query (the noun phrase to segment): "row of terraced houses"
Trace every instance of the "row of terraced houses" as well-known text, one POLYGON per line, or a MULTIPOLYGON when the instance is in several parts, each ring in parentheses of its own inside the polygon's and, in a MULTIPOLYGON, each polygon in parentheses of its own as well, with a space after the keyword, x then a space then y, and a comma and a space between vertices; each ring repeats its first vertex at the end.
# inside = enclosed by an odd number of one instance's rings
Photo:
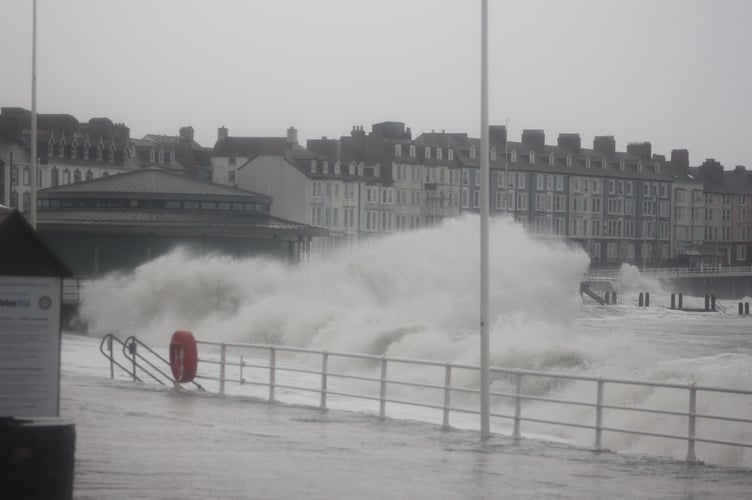
MULTIPOLYGON (((50 188, 145 168, 159 168, 206 181, 271 196, 270 215, 326 229, 329 235, 313 238, 312 251, 322 253, 349 247, 363 238, 437 225, 444 219, 479 212, 480 141, 464 133, 428 132, 415 136, 401 121, 373 124, 369 132, 356 125, 347 136, 309 140, 302 146, 293 127, 279 137, 237 137, 221 126, 214 147, 208 148, 195 143, 192 127, 183 127, 177 136, 154 134, 138 139, 130 138, 128 127, 100 117, 83 124, 70 115, 39 115, 38 153, 40 160, 39 188, 50 188)), ((617 151, 614 136, 596 136, 591 148, 584 147, 579 134, 559 134, 554 144, 548 143, 543 130, 523 130, 520 142, 508 140, 505 126, 490 127, 490 197, 492 214, 513 217, 538 237, 560 237, 584 247, 595 266, 616 266, 625 262, 643 266, 671 265, 697 267, 749 265, 752 242, 752 177, 742 165, 728 170, 712 159, 691 167, 687 149, 672 150, 669 157, 653 153, 650 142, 629 143, 625 151, 617 151)), ((0 164, 3 168, 1 202, 27 212, 29 208, 29 111, 19 108, 2 108, 0 115, 0 164)))

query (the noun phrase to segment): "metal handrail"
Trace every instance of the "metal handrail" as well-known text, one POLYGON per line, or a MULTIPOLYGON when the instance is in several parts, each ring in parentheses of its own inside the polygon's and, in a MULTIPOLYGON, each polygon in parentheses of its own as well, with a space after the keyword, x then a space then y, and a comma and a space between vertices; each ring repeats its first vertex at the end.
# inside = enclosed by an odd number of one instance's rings
MULTIPOLYGON (((737 389, 709 386, 590 376, 499 367, 491 367, 491 374, 509 376, 515 392, 492 392, 491 396, 497 399, 502 398, 514 401, 514 415, 493 414, 493 417, 514 420, 514 438, 521 437, 520 422, 530 422, 594 430, 595 438, 593 449, 604 450, 603 432, 611 432, 683 440, 687 442, 686 461, 696 463, 695 444, 699 442, 747 448, 752 448, 752 442, 730 441, 707 435, 697 435, 697 420, 733 422, 752 425, 752 419, 729 415, 719 415, 697 412, 697 393, 717 393, 735 395, 752 396, 752 390, 737 389), (619 385, 686 391, 689 395, 688 411, 672 409, 650 408, 634 405, 605 403, 605 387, 619 385), (687 418, 687 434, 671 434, 610 426, 605 422, 611 413, 626 411, 687 418), (534 377, 596 384, 595 398, 591 400, 570 400, 525 393, 523 381, 534 377), (593 423, 536 418, 523 413, 524 403, 532 402, 555 405, 568 405, 591 409, 595 414, 593 423)), ((327 409, 327 395, 379 402, 379 416, 386 417, 386 403, 442 410, 443 414, 443 427, 449 427, 450 413, 480 414, 478 410, 452 406, 452 394, 480 395, 479 389, 451 385, 452 371, 462 370, 479 371, 479 366, 425 360, 331 351, 275 345, 197 341, 201 345, 220 348, 219 360, 201 360, 220 365, 220 376, 201 375, 202 378, 220 381, 220 394, 225 394, 225 382, 267 387, 269 391, 268 401, 275 401, 277 388, 320 393, 320 408, 327 409), (387 367, 393 364, 405 364, 415 366, 430 366, 444 369, 443 382, 413 381, 398 377, 387 378, 387 367), (332 357, 376 362, 381 375, 346 374, 328 369, 328 359, 332 357), (443 390, 443 403, 413 401, 389 397, 388 387, 414 387, 439 394, 443 390), (286 366, 277 362, 277 354, 282 352, 312 354, 322 357, 320 369, 286 366), (356 393, 330 389, 328 382, 333 378, 375 383, 374 393, 356 393), (320 386, 282 384, 277 382, 277 374, 284 372, 309 374, 319 377, 320 386), (228 347, 243 352, 249 350, 267 352, 269 361, 265 364, 259 362, 249 363, 240 358, 240 362, 227 360, 228 347), (247 380, 242 376, 245 368, 267 371, 267 381, 247 380), (238 367, 240 371, 238 379, 226 376, 226 367, 238 367)))
POLYGON ((143 382, 136 374, 135 371, 131 371, 114 359, 113 348, 113 341, 118 342, 123 347, 126 345, 118 337, 111 333, 103 337, 100 343, 100 351, 110 362, 110 378, 114 380, 114 366, 117 366, 124 371, 136 381, 143 382), (107 346, 107 353, 104 348, 106 342, 107 346))
MULTIPOLYGON (((144 349, 160 362, 170 366, 170 362, 160 354, 134 336, 130 336, 123 341, 111 333, 104 336, 100 344, 100 351, 110 362, 110 378, 114 380, 114 366, 117 366, 130 376, 133 381, 143 382, 137 373, 139 369, 153 380, 162 385, 175 384, 174 378, 159 367, 153 361, 141 354, 139 347, 144 349), (131 363, 131 368, 129 369, 115 359, 113 348, 113 341, 120 344, 123 357, 131 363), (105 352, 105 343, 109 352, 105 352), (159 376, 155 375, 154 370, 159 376)), ((202 391, 206 390, 201 385, 194 381, 190 382, 202 391)))

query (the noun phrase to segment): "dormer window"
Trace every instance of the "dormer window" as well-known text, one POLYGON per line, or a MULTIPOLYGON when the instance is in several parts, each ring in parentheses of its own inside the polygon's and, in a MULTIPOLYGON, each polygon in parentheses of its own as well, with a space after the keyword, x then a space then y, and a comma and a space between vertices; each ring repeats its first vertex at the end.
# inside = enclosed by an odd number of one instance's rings
POLYGON ((529 154, 529 162, 530 164, 534 164, 535 162, 535 153, 534 151, 530 151, 529 154))
POLYGON ((97 157, 97 161, 102 161, 103 157, 103 148, 101 142, 97 147, 97 154, 96 159, 97 157))
POLYGON ((162 150, 161 149, 158 153, 158 162, 161 164, 165 163, 164 162, 164 151, 162 150))
POLYGON ((638 161, 637 166, 637 172, 640 173, 642 172, 643 166, 641 161, 638 161))
POLYGON ((441 148, 437 148, 436 153, 436 159, 438 160, 442 160, 443 158, 443 153, 441 148))
POLYGON ((657 162, 656 161, 655 168, 655 173, 658 174, 660 173, 660 164, 657 162))
POLYGON ((511 161, 512 163, 516 163, 517 161, 517 153, 516 149, 513 149, 511 153, 511 161))
POLYGON ((109 162, 114 164, 116 149, 114 145, 114 144, 112 144, 109 150, 109 162))
POLYGON ((471 159, 475 159, 476 157, 476 149, 475 145, 472 145, 470 148, 469 155, 471 159))
POLYGON ((380 177, 380 168, 378 165, 374 167, 374 176, 376 177, 380 177))
POLYGON ((607 162, 605 158, 601 160, 601 167, 602 169, 606 169, 607 167, 607 162))
POLYGON ((50 157, 54 156, 54 144, 55 146, 54 136, 51 136, 48 142, 48 157, 50 157))
POLYGON ((349 166, 349 175, 355 175, 355 164, 353 163, 352 162, 349 166))
POLYGON ((431 151, 430 147, 425 147, 424 151, 426 160, 431 159, 431 151))
POLYGON ((496 161, 496 149, 494 148, 492 148, 490 154, 490 160, 492 161, 496 161))
POLYGON ((402 156, 402 145, 400 144, 396 144, 395 147, 395 156, 402 156))
POLYGON ((411 158, 414 158, 416 155, 416 146, 411 144, 409 147, 409 153, 411 158))
POLYGON ((555 162, 555 156, 553 152, 549 154, 549 158, 548 160, 549 166, 554 166, 555 162))
POLYGON ((619 162, 619 169, 620 171, 624 171, 626 167, 624 158, 619 162))
POLYGON ((176 155, 174 150, 170 152, 170 164, 175 164, 176 162, 176 155))
POLYGON ((341 168, 340 163, 338 160, 334 165, 334 174, 336 175, 340 175, 341 171, 341 168))
POLYGON ((84 146, 83 153, 83 158, 84 160, 88 160, 89 158, 90 144, 87 139, 87 141, 84 146))
POLYGON ((315 159, 311 161, 311 173, 313 173, 313 174, 317 173, 317 163, 315 159))
MULTIPOLYGON (((149 161, 152 163, 156 162, 155 161, 155 156, 156 154, 154 149, 151 149, 149 153, 149 161)), ((230 164, 234 164, 233 163, 234 158, 230 158, 230 164)))
POLYGON ((328 174, 328 161, 324 160, 322 164, 322 173, 324 174, 328 174))
POLYGON ((77 142, 77 141, 74 140, 74 143, 72 144, 71 151, 71 157, 72 159, 76 159, 77 157, 77 150, 79 146, 77 142))
POLYGON ((454 160, 453 149, 448 149, 447 156, 449 161, 453 161, 454 160))
POLYGON ((571 154, 568 154, 566 160, 566 165, 567 167, 571 167, 573 162, 573 159, 571 154))
POLYGON ((63 138, 60 143, 59 146, 58 154, 60 158, 64 158, 65 154, 66 140, 63 138))
POLYGON ((591 160, 589 156, 586 156, 585 163, 585 167, 587 168, 591 168, 591 160))

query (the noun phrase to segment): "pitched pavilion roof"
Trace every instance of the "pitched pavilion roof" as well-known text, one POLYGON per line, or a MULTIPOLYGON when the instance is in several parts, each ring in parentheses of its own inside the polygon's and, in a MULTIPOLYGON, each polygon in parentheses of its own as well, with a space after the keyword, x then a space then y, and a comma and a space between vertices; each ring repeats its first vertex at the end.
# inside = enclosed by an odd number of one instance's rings
POLYGON ((168 195, 199 195, 222 196, 254 196, 268 198, 264 195, 248 191, 202 181, 182 175, 175 174, 159 169, 141 169, 135 171, 103 177, 88 181, 49 188, 39 191, 43 194, 102 193, 130 193, 168 195))

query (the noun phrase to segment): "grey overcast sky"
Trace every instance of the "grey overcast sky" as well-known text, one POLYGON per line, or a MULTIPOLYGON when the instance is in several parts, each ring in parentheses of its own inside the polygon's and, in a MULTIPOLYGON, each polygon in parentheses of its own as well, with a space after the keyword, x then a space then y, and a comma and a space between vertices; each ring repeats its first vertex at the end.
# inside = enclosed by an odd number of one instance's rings
MULTIPOLYGON (((348 134, 353 125, 369 126, 384 120, 404 121, 417 134, 435 129, 479 135, 480 43, 480 0, 127 0, 38 0, 38 109, 40 113, 70 113, 83 122, 102 115, 128 125, 134 138, 150 133, 176 134, 180 126, 192 125, 202 146, 213 146, 220 125, 236 136, 282 136, 290 125, 298 128, 301 139, 348 134)), ((594 135, 615 135, 619 151, 632 141, 651 140, 654 153, 669 155, 672 148, 687 148, 694 166, 713 156, 729 168, 739 164, 752 168, 752 0, 489 0, 490 52, 490 122, 498 125, 510 119, 510 139, 518 141, 523 128, 543 129, 550 145, 561 132, 580 132, 584 146, 591 147, 594 135)), ((0 105, 30 107, 32 0, 0 0, 0 105)))

